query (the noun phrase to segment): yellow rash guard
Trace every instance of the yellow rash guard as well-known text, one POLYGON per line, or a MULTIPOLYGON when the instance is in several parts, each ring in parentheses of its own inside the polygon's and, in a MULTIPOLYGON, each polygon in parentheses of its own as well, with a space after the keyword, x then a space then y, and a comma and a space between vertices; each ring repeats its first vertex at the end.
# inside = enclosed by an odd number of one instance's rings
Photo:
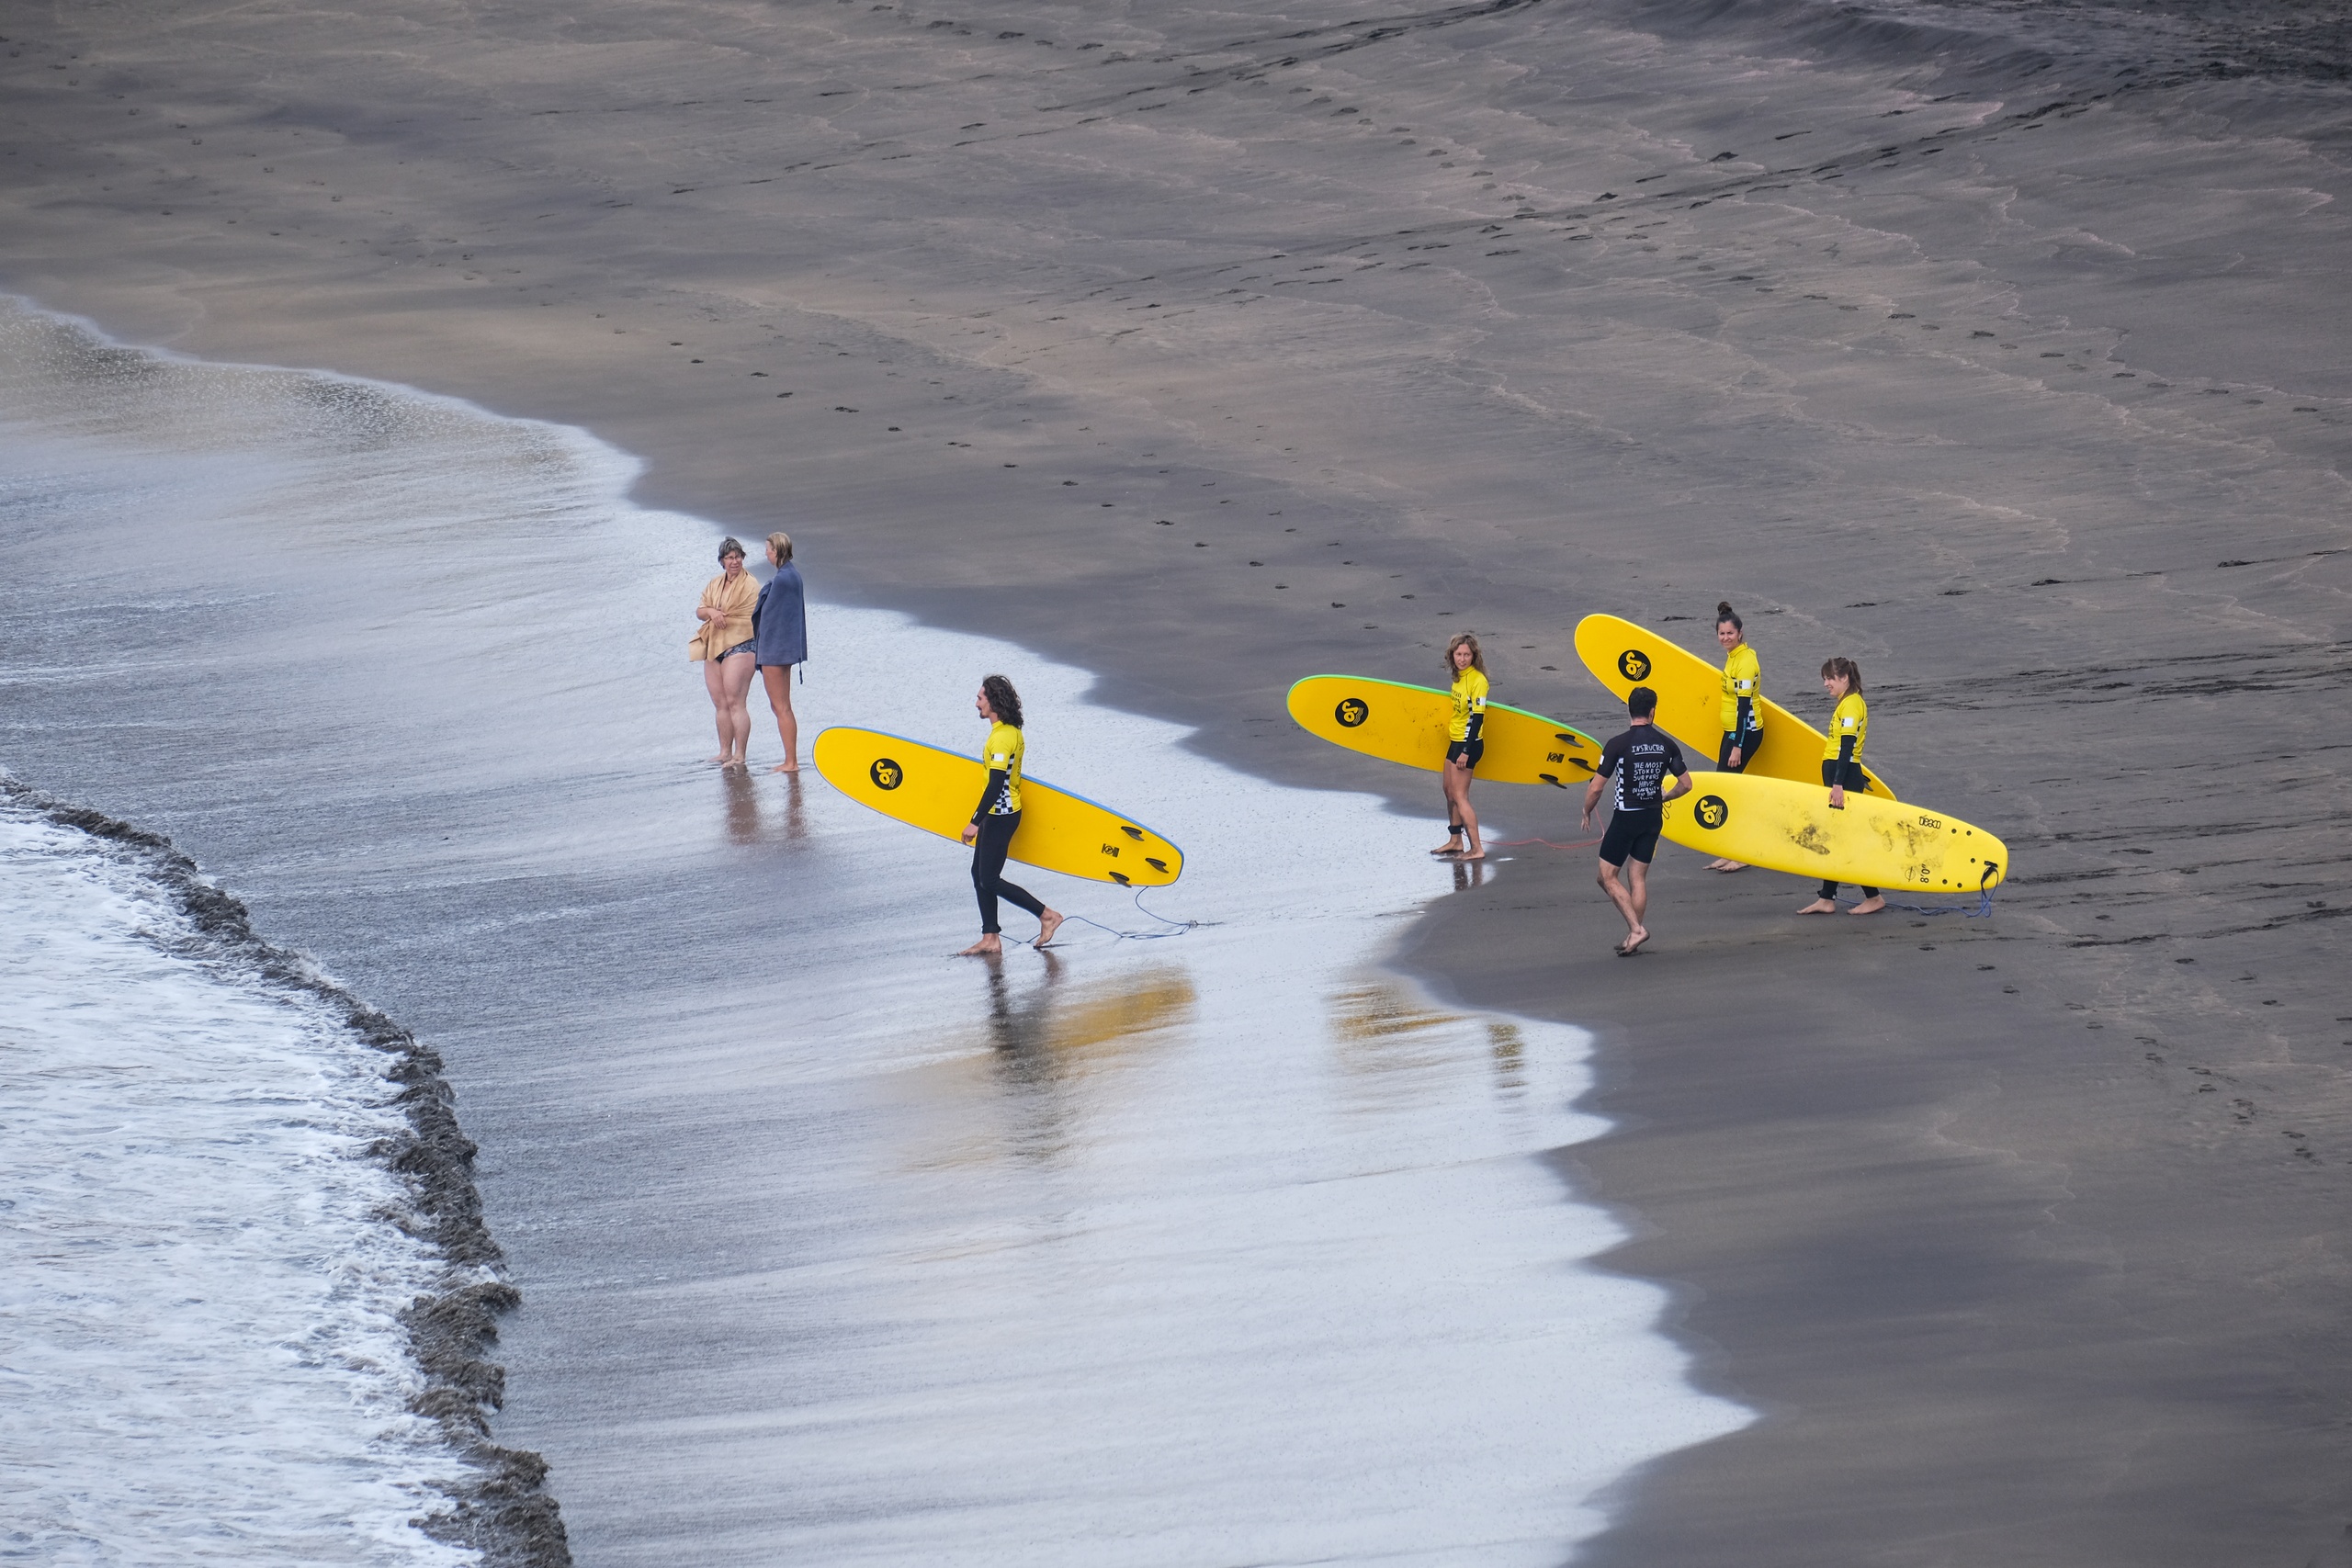
POLYGON ((1743 642, 1730 650, 1723 671, 1721 683, 1720 727, 1726 735, 1757 732, 1761 730, 1759 661, 1752 648, 1743 642))
POLYGON ((1476 739, 1482 727, 1489 686, 1487 675, 1474 667, 1458 671, 1451 688, 1453 711, 1448 731, 1449 741, 1463 742, 1476 739))
POLYGON ((1022 811, 1021 776, 1024 748, 1023 730, 999 721, 991 726, 980 758, 992 775, 1001 772, 1004 777, 1001 786, 991 777, 991 785, 975 816, 976 822, 981 812, 996 816, 1007 816, 1022 811))
POLYGON ((1838 702, 1832 717, 1823 754, 1824 761, 1860 761, 1868 729, 1868 708, 1863 697, 1858 693, 1850 693, 1838 702))

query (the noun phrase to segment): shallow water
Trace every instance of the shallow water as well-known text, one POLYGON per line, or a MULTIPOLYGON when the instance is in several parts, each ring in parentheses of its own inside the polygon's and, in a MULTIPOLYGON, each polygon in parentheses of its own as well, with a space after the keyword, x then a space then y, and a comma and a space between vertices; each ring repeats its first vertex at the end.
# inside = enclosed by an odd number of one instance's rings
MULTIPOLYGON (((1603 1493, 1647 1459, 1743 1425, 1746 1413, 1688 1387, 1683 1356, 1657 1331, 1662 1292, 1579 1266, 1623 1235, 1542 1157, 1603 1128, 1577 1111, 1590 1042, 1575 1029, 1440 1010, 1375 966, 1398 919, 1456 881, 1424 855, 1432 831, 1365 796, 1270 787, 1193 754, 1180 728, 1089 704, 1087 672, 885 612, 817 604, 802 725, 858 722, 954 746, 978 739, 969 693, 993 669, 1023 689, 1035 774, 1127 809, 1186 848, 1188 874, 1145 914, 1113 889, 1015 869, 1049 903, 1148 941, 1074 925, 1058 953, 953 961, 976 925, 962 853, 837 797, 814 776, 722 775, 700 764, 709 711, 684 647, 715 529, 623 500, 634 466, 579 434, 324 376, 161 361, 22 310, 0 319, 0 449, 7 455, 0 647, 15 674, 0 747, 28 780, 166 830, 252 903, 263 929, 301 945, 447 1055, 491 1213, 527 1303, 508 1328, 506 1442, 544 1451, 583 1562, 855 1562, 1553 1561, 1604 1521, 1603 1493)), ((776 751, 756 698, 754 761, 776 751)))
POLYGON ((409 1521, 444 1506, 431 1483, 458 1468, 436 1428, 405 1409, 422 1387, 398 1312, 437 1285, 442 1268, 427 1246, 386 1219, 407 1210, 405 1191, 368 1149, 406 1131, 380 1056, 324 1008, 198 953, 188 923, 129 858, 14 806, 0 806, 0 965, 9 977, 0 1032, 0 1562, 450 1565, 477 1558, 426 1539, 409 1521))

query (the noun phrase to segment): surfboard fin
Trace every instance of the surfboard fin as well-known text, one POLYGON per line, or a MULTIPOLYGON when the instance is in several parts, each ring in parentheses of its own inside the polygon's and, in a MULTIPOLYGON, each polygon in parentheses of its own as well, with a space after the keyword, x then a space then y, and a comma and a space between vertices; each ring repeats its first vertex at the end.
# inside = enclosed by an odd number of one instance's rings
POLYGON ((1140 841, 1145 836, 1144 830, 1133 826, 1122 824, 1122 830, 1134 840, 1140 841))
POLYGON ((1159 858, 1151 857, 1146 857, 1146 863, 1164 874, 1168 869, 1166 863, 1159 858))
POLYGON ((1542 781, 1556 788, 1566 789, 1569 788, 1555 774, 1546 773, 1537 774, 1542 781))
POLYGON ((1107 873, 1111 879, 1123 886, 1132 886, 1130 879, 1122 874, 1115 871, 1107 873))

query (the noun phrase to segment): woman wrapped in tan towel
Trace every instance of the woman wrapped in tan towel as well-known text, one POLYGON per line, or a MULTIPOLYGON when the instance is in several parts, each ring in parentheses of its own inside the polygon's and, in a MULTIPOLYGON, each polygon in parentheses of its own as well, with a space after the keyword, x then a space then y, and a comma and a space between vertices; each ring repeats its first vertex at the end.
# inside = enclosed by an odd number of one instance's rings
POLYGON ((689 644, 690 660, 704 662, 706 685, 715 709, 719 751, 708 760, 722 766, 743 767, 750 731, 747 694, 756 665, 752 611, 760 591, 758 581, 744 570, 745 547, 731 536, 721 542, 718 557, 723 570, 705 586, 695 616, 702 625, 689 644))

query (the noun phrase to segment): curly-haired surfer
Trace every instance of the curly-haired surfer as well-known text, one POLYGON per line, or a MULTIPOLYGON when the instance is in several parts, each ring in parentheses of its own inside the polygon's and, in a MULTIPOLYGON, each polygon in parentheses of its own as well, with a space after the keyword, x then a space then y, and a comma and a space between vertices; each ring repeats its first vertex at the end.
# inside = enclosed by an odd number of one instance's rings
POLYGON ((1021 777, 1024 749, 1020 699, 1009 679, 997 673, 986 676, 976 697, 976 712, 991 726, 981 757, 989 771, 982 796, 961 838, 975 847, 971 873, 982 922, 982 936, 957 955, 995 956, 1002 952, 998 918, 1000 897, 1038 917, 1042 927, 1034 945, 1043 949, 1066 918, 1001 875, 1008 851, 1022 820, 1021 777))

